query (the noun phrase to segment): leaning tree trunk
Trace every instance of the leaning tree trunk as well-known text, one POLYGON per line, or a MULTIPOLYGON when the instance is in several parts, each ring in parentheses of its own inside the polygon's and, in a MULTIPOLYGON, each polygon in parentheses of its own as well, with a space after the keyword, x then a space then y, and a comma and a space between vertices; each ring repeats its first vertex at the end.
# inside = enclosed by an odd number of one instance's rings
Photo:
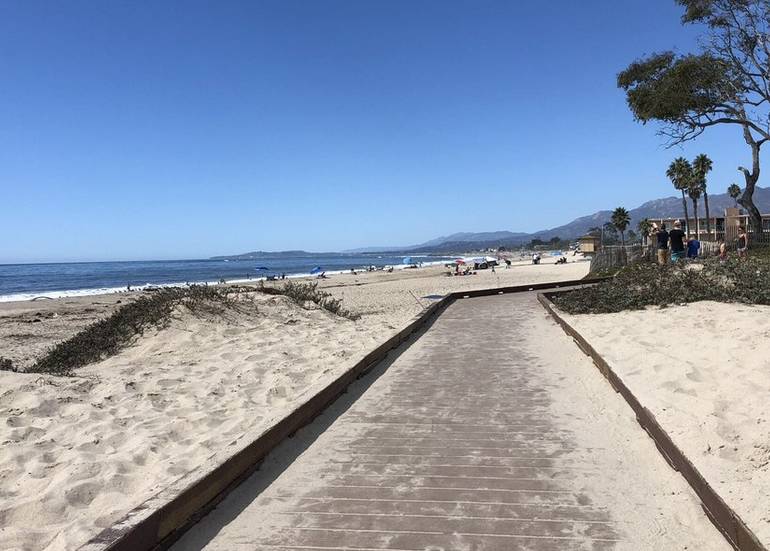
POLYGON ((761 214, 753 201, 753 194, 760 175, 760 151, 761 143, 756 141, 751 134, 748 128, 744 126, 743 130, 745 140, 752 150, 752 171, 740 166, 739 169, 744 175, 746 186, 741 197, 736 201, 747 210, 749 214, 755 234, 754 239, 762 239, 762 219, 761 214))
POLYGON ((704 191, 704 202, 706 218, 706 226, 708 238, 710 241, 711 237, 710 214, 709 204, 708 199, 708 194, 704 187, 703 193, 704 191))
POLYGON ((684 190, 681 190, 682 194, 683 209, 684 211, 685 221, 686 233, 689 233, 690 227, 689 221, 689 217, 687 203, 684 190))

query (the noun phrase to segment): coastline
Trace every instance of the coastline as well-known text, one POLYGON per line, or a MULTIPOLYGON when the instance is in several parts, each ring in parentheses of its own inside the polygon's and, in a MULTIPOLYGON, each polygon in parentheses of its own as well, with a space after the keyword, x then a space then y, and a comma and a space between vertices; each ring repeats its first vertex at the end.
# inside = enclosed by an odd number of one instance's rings
MULTIPOLYGON (((33 300, 46 300, 64 298, 96 296, 148 290, 161 287, 181 287, 191 285, 219 285, 222 278, 227 284, 246 284, 268 280, 267 276, 255 276, 247 278, 239 277, 220 278, 216 280, 191 278, 186 280, 168 280, 136 285, 131 285, 131 291, 127 291, 127 285, 115 286, 77 287, 79 288, 30 291, 16 293, 0 294, 0 303, 7 302, 17 302, 33 300)), ((394 271, 411 268, 409 264, 389 264, 375 263, 371 266, 377 266, 379 271, 385 266, 392 266, 394 271)), ((285 272, 286 278, 291 279, 313 277, 309 271, 301 272, 285 272)), ((442 265, 448 261, 449 257, 441 257, 443 260, 427 261, 418 262, 424 266, 442 265)), ((329 275, 337 275, 351 272, 349 269, 327 270, 324 272, 329 275)), ((107 263, 83 263, 87 264, 109 264, 107 263)), ((364 267, 355 269, 361 271, 364 267)), ((420 256, 414 258, 428 258, 420 256)), ((237 263, 246 261, 232 261, 237 263)), ((282 269, 277 271, 283 273, 282 269)))

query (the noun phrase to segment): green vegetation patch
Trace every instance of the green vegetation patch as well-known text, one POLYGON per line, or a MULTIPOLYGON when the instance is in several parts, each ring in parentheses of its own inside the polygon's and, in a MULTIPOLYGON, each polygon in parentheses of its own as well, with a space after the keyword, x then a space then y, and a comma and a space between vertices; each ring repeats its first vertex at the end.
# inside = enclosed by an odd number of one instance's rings
POLYGON ((143 333, 148 327, 162 327, 168 325, 175 307, 184 306, 197 313, 218 313, 234 305, 234 301, 227 288, 194 285, 189 287, 180 288, 172 287, 160 289, 122 306, 109 316, 90 325, 72 337, 54 346, 30 368, 27 372, 67 375, 74 369, 98 361, 115 354, 128 345, 138 335, 143 333))
POLYGON ((770 261, 766 258, 753 258, 743 261, 734 258, 722 263, 714 257, 701 263, 660 266, 649 262, 633 264, 621 270, 614 278, 595 285, 560 295, 554 298, 554 303, 561 309, 571 314, 606 313, 643 309, 649 306, 665 307, 669 305, 707 300, 723 302, 770 305, 770 261))
POLYGON ((287 297, 297 304, 304 307, 305 303, 309 301, 316 304, 321 308, 329 312, 338 316, 353 320, 359 319, 360 315, 343 308, 341 299, 336 299, 329 293, 318 289, 318 282, 311 282, 303 283, 291 281, 286 281, 283 285, 274 287, 266 286, 262 282, 258 290, 263 293, 275 295, 282 295, 287 297))

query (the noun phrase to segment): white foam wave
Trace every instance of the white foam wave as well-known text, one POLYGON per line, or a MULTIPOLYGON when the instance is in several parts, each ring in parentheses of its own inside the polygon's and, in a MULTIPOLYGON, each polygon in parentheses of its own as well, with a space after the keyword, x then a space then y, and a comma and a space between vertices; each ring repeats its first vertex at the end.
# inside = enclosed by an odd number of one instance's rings
MULTIPOLYGON (((0 302, 29 301, 33 300, 70 298, 130 292, 126 287, 104 287, 100 288, 45 291, 0 295, 0 302)), ((173 287, 183 287, 189 285, 218 285, 219 281, 197 281, 195 282, 179 282, 131 286, 131 292, 145 290, 150 288, 173 287)), ((267 279, 265 276, 248 279, 244 278, 226 280, 226 284, 256 282, 267 279)), ((314 277, 314 275, 307 272, 287 274, 286 279, 292 279, 314 277)), ((440 261, 424 261, 420 263, 423 267, 446 264, 447 260, 440 261)), ((327 276, 332 275, 348 274, 351 270, 330 270, 324 272, 327 276)), ((392 264, 393 270, 401 270, 409 268, 414 264, 392 264)), ((356 269, 356 271, 366 271, 366 265, 356 269)), ((377 267, 377 271, 382 271, 383 267, 377 267)))

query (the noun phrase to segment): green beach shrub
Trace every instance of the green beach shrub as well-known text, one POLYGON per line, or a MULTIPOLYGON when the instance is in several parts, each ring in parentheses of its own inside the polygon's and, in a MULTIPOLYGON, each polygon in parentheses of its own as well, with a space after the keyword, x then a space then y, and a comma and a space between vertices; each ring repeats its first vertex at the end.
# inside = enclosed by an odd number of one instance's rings
POLYGON ((555 297, 554 302, 560 309, 573 314, 596 313, 607 313, 643 309, 649 306, 665 307, 669 305, 707 300, 723 302, 770 305, 770 261, 765 258, 751 258, 745 261, 734 258, 723 263, 715 258, 709 258, 701 263, 669 265, 661 266, 648 262, 634 264, 621 269, 614 278, 589 287, 577 290, 555 297))
POLYGON ((109 316, 93 323, 72 337, 53 346, 26 371, 30 372, 69 375, 72 370, 114 355, 130 343, 135 337, 151 327, 162 327, 167 325, 175 308, 179 306, 185 306, 195 313, 219 313, 235 304, 227 288, 199 285, 187 287, 176 287, 162 288, 121 306, 109 316))

